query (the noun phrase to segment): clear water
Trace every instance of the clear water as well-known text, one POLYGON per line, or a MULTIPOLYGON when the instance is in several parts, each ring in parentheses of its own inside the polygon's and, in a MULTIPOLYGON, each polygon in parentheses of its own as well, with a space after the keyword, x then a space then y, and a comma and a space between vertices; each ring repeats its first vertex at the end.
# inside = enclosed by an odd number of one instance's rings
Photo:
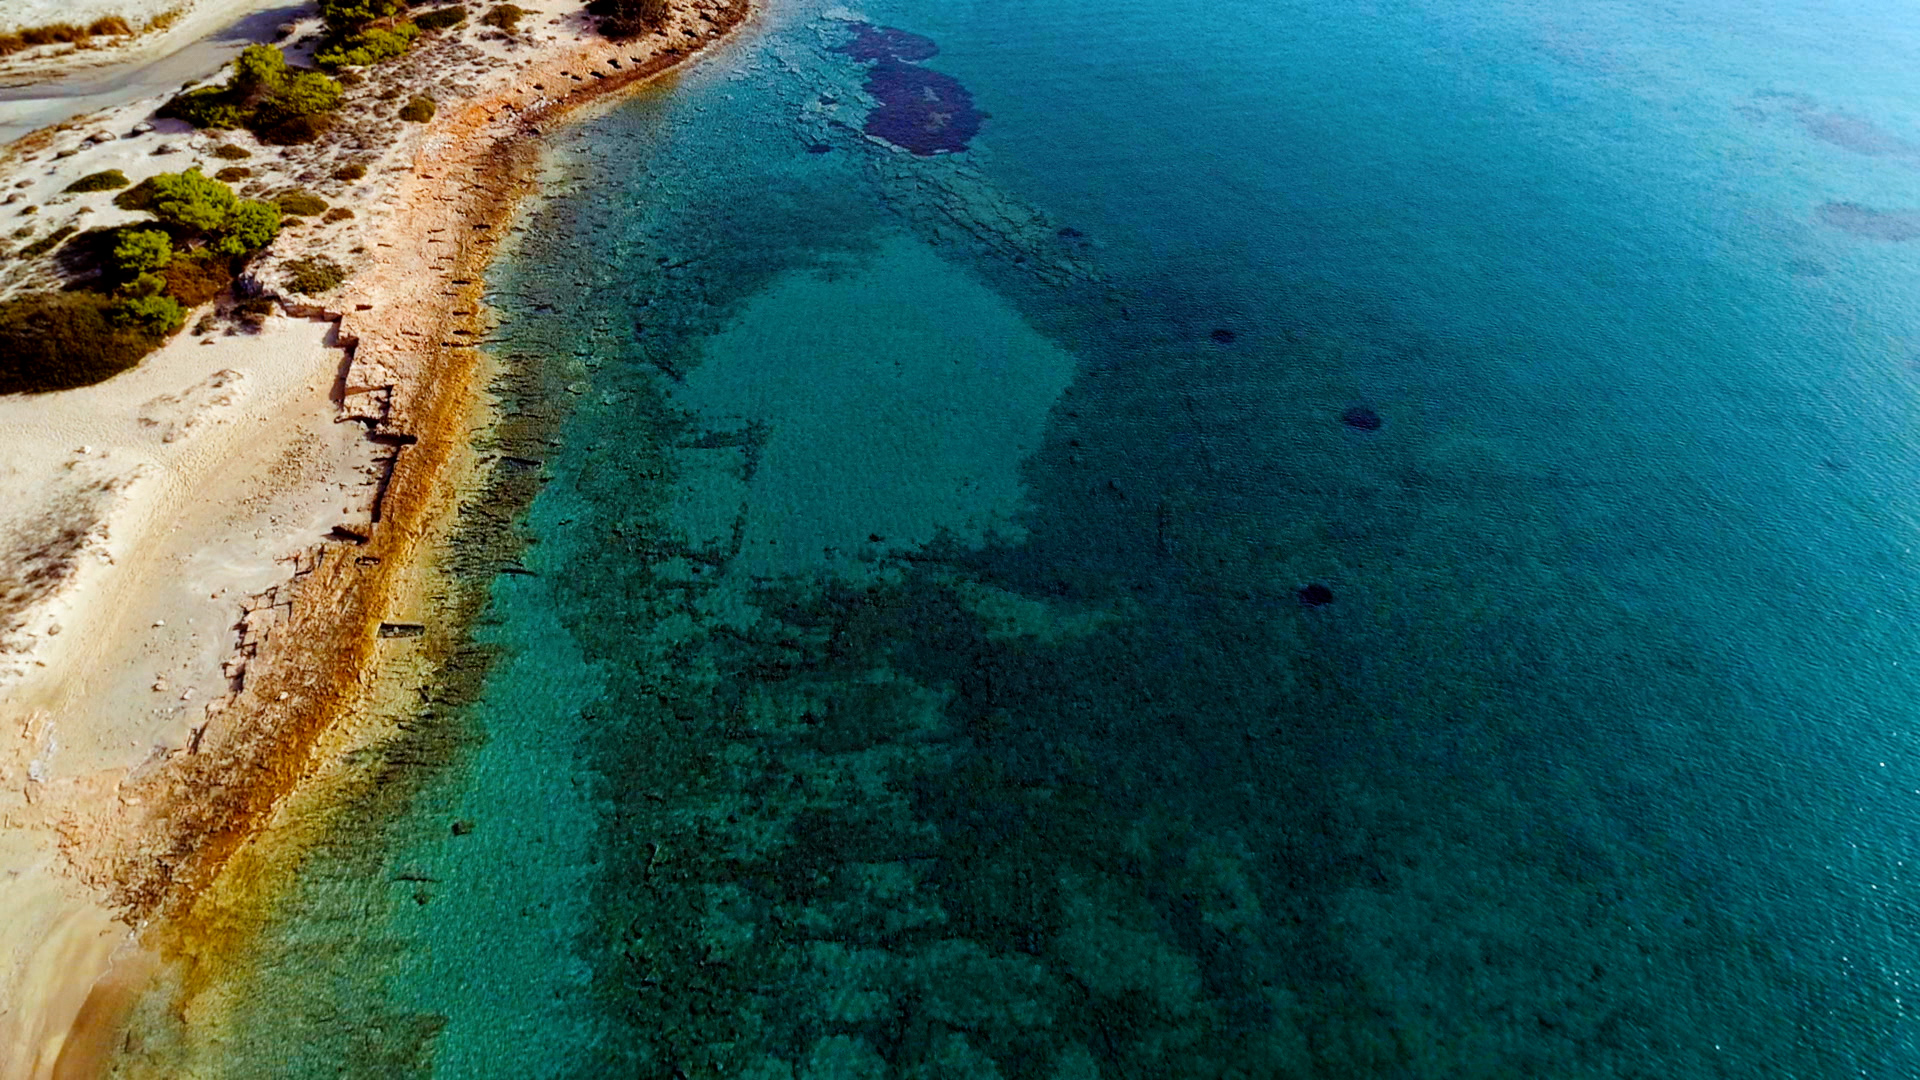
POLYGON ((1026 4, 784 0, 716 61, 569 134, 519 251, 493 273, 502 352, 545 371, 567 413, 525 525, 533 574, 500 577, 482 635, 500 655, 468 722, 485 738, 351 855, 320 853, 262 941, 233 1036, 207 1058, 211 1075, 930 1077, 1816 1077, 1920 1075, 1912 1020, 1920 760, 1915 758, 1920 356, 1920 177, 1919 22, 1888 1, 1041 0, 1026 4), (920 159, 861 138, 863 65, 835 52, 853 16, 926 35, 989 118, 968 152, 920 159))

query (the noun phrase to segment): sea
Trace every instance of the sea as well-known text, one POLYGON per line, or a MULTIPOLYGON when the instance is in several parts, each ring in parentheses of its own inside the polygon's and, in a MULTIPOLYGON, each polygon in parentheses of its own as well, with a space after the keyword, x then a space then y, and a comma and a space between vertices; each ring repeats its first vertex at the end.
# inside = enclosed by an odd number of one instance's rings
POLYGON ((419 721, 462 734, 385 799, 341 812, 346 844, 313 852, 249 940, 191 1076, 840 1080, 1216 1078, 1882 1078, 1920 1076, 1920 1035, 1909 1007, 1920 943, 1920 20, 1911 4, 1871 0, 767 0, 751 25, 669 82, 553 133, 548 164, 488 282, 506 406, 546 416, 539 447, 498 458, 538 492, 514 506, 515 561, 485 571, 477 690, 419 721))

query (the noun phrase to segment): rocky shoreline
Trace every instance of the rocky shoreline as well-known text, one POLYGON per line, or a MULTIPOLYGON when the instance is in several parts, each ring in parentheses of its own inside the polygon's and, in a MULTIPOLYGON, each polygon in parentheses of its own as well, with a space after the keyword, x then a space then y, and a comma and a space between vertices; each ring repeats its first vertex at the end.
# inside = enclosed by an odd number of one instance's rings
POLYGON ((486 424, 486 387, 494 372, 481 347, 490 326, 481 283, 518 203, 532 191, 541 133, 582 107, 646 83, 724 38, 751 14, 748 0, 680 4, 664 31, 631 42, 611 42, 576 33, 517 59, 508 75, 470 98, 446 102, 421 139, 410 168, 380 199, 393 213, 368 234, 369 260, 339 289, 311 304, 288 304, 288 314, 331 321, 346 356, 333 387, 339 420, 360 423, 383 457, 369 518, 300 553, 287 580, 244 602, 237 647, 224 669, 232 691, 206 709, 207 719, 176 752, 133 771, 96 798, 68 799, 56 822, 68 866, 130 927, 146 962, 121 961, 102 971, 69 973, 92 980, 91 989, 52 1058, 40 1054, 20 1075, 90 1075, 107 1066, 135 998, 168 960, 200 969, 178 985, 186 992, 214 977, 215 956, 235 949, 233 909, 243 895, 261 901, 277 883, 260 875, 261 858, 234 861, 305 785, 324 784, 324 748, 354 716, 379 712, 383 663, 426 672, 457 649, 465 628, 420 616, 448 587, 438 563, 454 529, 462 493, 487 482, 470 440, 486 424))

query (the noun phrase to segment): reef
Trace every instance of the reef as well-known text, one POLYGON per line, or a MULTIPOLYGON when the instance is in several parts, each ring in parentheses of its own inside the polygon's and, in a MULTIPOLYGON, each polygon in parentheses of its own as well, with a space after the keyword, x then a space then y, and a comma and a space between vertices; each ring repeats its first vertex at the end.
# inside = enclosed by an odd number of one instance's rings
POLYGON ((853 39, 835 50, 872 66, 865 83, 865 91, 879 103, 869 112, 864 125, 865 133, 921 156, 965 151, 986 116, 975 107, 971 93, 955 78, 917 65, 937 54, 937 46, 927 38, 897 29, 855 22, 853 39))

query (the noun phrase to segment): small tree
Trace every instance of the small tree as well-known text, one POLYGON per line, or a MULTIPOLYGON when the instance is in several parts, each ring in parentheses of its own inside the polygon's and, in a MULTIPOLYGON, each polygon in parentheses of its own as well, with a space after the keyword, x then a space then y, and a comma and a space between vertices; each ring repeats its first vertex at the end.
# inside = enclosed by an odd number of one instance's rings
POLYGON ((372 22, 394 16, 403 6, 401 0, 321 0, 319 7, 321 15, 331 33, 341 35, 354 32, 372 22))
POLYGON ((159 229, 141 229, 122 234, 112 253, 116 268, 123 277, 131 278, 161 270, 173 259, 173 246, 167 234, 159 229))
POLYGON ((152 211, 162 222, 195 232, 212 233, 221 230, 235 204, 234 192, 224 184, 204 176, 197 167, 181 173, 161 174, 152 178, 152 211))
POLYGON ((279 49, 265 45, 254 45, 246 48, 234 62, 234 75, 229 84, 234 90, 247 94, 276 92, 287 82, 289 70, 283 53, 279 49))
POLYGON ((184 323, 185 313, 178 301, 164 294, 124 298, 114 305, 111 315, 115 322, 131 327, 150 338, 157 340, 173 333, 184 323))
POLYGON ((213 244, 213 250, 222 255, 240 255, 263 248, 277 236, 281 226, 281 210, 274 204, 252 200, 242 200, 237 203, 228 215, 224 232, 213 244))

